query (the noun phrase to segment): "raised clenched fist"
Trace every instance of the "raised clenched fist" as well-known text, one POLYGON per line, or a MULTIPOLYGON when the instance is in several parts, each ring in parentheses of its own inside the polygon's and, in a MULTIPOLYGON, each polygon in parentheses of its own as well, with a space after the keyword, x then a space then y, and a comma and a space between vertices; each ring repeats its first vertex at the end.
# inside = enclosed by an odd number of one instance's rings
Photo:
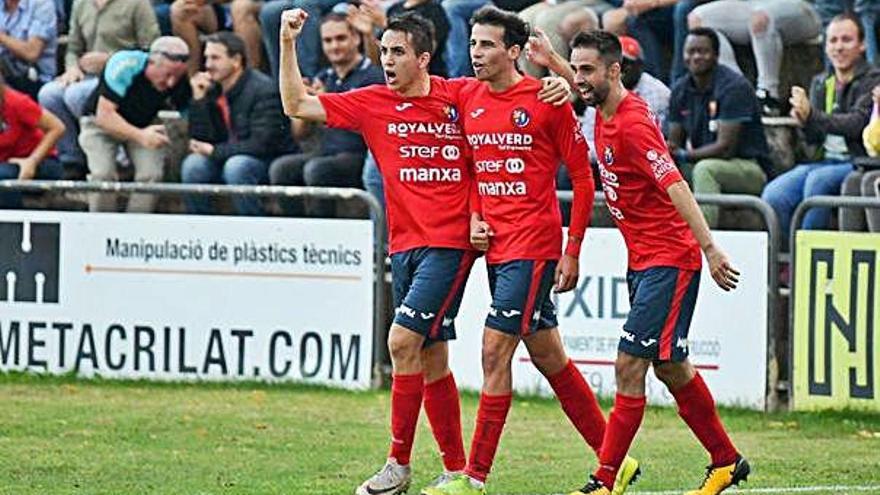
POLYGON ((290 41, 296 38, 301 31, 303 26, 309 16, 304 10, 297 8, 294 9, 286 10, 282 13, 280 35, 281 39, 285 41, 290 41))

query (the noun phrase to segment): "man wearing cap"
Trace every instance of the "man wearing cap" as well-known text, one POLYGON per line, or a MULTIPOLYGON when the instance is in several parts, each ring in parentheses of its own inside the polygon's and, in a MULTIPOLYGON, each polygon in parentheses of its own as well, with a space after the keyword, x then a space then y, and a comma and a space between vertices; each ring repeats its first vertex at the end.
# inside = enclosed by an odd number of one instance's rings
MULTIPOLYGON (((668 140, 669 148, 678 166, 686 172, 692 169, 692 188, 695 193, 731 193, 760 195, 770 170, 769 153, 761 120, 760 107, 753 87, 743 76, 718 63, 719 41, 717 34, 709 28, 695 28, 690 31, 685 41, 684 58, 688 73, 673 85, 668 118, 669 135, 668 140)), ((719 206, 701 206, 708 225, 713 228, 718 226, 719 206)))
MULTIPOLYGON (((157 182, 163 179, 163 148, 170 142, 163 125, 150 125, 169 99, 176 109, 185 109, 191 97, 191 89, 186 76, 189 53, 186 43, 178 37, 168 36, 158 38, 151 44, 149 52, 134 50, 119 51, 111 56, 102 72, 99 84, 86 105, 85 115, 81 121, 80 144, 87 157, 90 170, 89 181, 117 181, 117 151, 120 145, 124 147, 134 168, 134 180, 138 182, 157 182)), ((128 212, 151 212, 156 200, 154 195, 132 194, 128 203, 128 212)), ((89 211, 115 211, 115 198, 112 194, 90 194, 89 211)))

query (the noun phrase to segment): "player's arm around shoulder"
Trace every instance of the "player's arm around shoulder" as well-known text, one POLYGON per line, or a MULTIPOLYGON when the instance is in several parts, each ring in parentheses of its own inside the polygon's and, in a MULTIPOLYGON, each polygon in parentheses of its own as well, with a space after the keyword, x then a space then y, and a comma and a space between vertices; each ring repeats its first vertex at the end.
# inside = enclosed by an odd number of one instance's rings
POLYGON ((727 292, 736 288, 740 274, 732 265, 726 254, 715 242, 703 215, 687 183, 683 179, 670 184, 667 188, 667 192, 673 205, 689 226, 707 259, 712 277, 720 288, 727 292))

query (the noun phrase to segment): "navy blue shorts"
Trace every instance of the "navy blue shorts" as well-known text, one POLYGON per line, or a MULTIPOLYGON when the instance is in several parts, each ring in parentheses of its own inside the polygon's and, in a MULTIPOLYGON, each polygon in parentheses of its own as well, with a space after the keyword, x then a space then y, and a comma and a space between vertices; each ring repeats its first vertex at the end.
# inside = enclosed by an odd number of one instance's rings
POLYGON ((516 260, 504 263, 488 265, 489 282, 493 300, 485 325, 490 328, 521 337, 525 337, 538 330, 558 327, 556 309, 550 297, 550 291, 554 283, 554 276, 557 260, 516 260))
POLYGON ((654 267, 639 271, 627 271, 627 282, 631 307, 618 348, 621 352, 638 357, 658 361, 682 362, 688 357, 688 336, 690 323, 693 315, 699 287, 700 271, 693 271, 670 267, 654 267))
POLYGON ((474 261, 478 255, 476 251, 442 248, 417 248, 391 255, 393 302, 395 310, 394 323, 423 335, 430 341, 444 341, 456 338, 454 320, 458 312, 467 279, 474 261))

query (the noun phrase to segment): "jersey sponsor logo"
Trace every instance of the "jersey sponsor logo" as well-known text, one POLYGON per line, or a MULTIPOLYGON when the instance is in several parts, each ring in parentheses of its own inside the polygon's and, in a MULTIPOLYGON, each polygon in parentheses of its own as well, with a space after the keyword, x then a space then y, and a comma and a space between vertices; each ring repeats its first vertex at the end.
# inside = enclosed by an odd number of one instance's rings
POLYGON ((459 113, 456 107, 450 104, 446 104, 443 109, 444 114, 449 122, 454 123, 458 121, 459 117, 459 113))
POLYGON ((527 193, 526 183, 522 181, 493 181, 489 182, 483 181, 478 181, 478 191, 480 195, 487 196, 525 196, 527 193))
POLYGON ((530 150, 533 143, 533 138, 531 134, 513 133, 475 133, 467 136, 469 144, 474 147, 487 146, 496 146, 501 150, 530 150))
POLYGON ((402 137, 407 137, 411 134, 426 134, 438 137, 460 136, 461 132, 459 127, 455 124, 431 122, 403 122, 393 123, 387 124, 387 134, 402 137))
POLYGON ((512 123, 517 127, 522 128, 526 127, 530 122, 530 116, 526 109, 521 107, 518 107, 512 111, 511 118, 512 123))
POLYGON ((655 150, 651 149, 646 152, 646 157, 650 164, 654 177, 658 181, 668 174, 676 169, 674 162, 669 158, 667 154, 658 152, 655 150))
POLYGON ((614 153, 612 145, 605 145, 603 153, 603 157, 606 166, 611 166, 614 162, 614 153))
POLYGON ((504 165, 504 160, 482 160, 475 162, 476 173, 498 173, 504 165))
POLYGON ((523 159, 517 158, 508 158, 505 163, 505 168, 508 173, 515 174, 519 174, 523 173, 525 168, 525 163, 523 159))
POLYGON ((414 103, 408 102, 403 102, 395 106, 395 110, 399 112, 405 111, 407 109, 412 107, 414 103))
POLYGON ((485 111, 485 109, 483 108, 477 108, 470 113, 471 118, 476 119, 480 117, 485 111))
POLYGON ((399 171, 399 180, 402 182, 460 182, 462 178, 460 169, 456 168, 428 167, 412 167, 408 168, 401 168, 399 171))
POLYGON ((609 171, 601 161, 599 161, 600 179, 607 199, 606 204, 609 211, 614 218, 620 221, 624 220, 624 216, 620 208, 612 204, 619 199, 617 189, 620 185, 619 179, 616 173, 609 171))
POLYGON ((584 135, 581 121, 577 119, 577 117, 572 110, 572 114, 574 117, 575 124, 573 128, 575 142, 582 142, 586 140, 584 135))
POLYGON ((448 161, 454 161, 460 159, 460 150, 458 146, 452 145, 444 145, 441 150, 441 156, 448 161))

